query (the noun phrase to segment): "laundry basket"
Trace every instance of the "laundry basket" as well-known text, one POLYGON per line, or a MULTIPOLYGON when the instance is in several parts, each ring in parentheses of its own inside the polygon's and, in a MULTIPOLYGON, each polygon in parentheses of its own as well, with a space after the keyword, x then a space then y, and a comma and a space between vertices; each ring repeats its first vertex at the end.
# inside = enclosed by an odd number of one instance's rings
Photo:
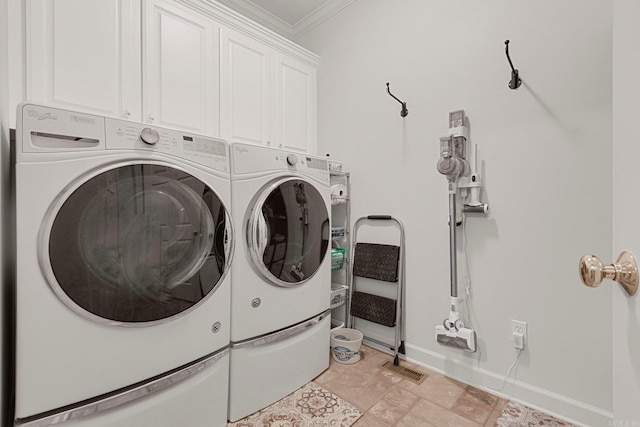
POLYGON ((352 364, 358 362, 360 359, 360 353, 363 337, 363 333, 355 329, 343 328, 331 330, 330 334, 331 350, 333 358, 335 361, 345 364, 352 364))

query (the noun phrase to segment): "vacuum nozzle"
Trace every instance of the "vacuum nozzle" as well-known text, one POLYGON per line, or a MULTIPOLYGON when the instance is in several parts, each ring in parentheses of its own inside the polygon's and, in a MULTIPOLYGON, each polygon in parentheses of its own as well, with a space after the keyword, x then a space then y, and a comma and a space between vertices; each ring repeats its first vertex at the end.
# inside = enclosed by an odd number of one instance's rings
POLYGON ((474 330, 469 328, 447 328, 443 325, 437 325, 435 329, 436 339, 439 344, 462 350, 469 352, 476 352, 476 335, 474 330))
POLYGON ((457 308, 458 301, 457 296, 452 296, 449 316, 445 318, 441 325, 437 325, 435 329, 436 335, 436 339, 439 344, 445 345, 470 352, 476 352, 476 335, 473 329, 465 327, 463 322, 460 318, 457 308))

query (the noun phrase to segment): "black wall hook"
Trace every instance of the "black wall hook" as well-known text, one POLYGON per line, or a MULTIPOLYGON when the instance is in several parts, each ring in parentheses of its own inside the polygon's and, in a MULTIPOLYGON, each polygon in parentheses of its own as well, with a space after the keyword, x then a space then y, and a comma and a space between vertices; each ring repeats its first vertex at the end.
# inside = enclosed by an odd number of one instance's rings
POLYGON ((522 81, 519 77, 519 73, 517 69, 515 69, 511 60, 509 53, 509 40, 505 40, 505 52, 510 66, 512 71, 511 74, 511 80, 509 83, 509 88, 516 90, 521 85, 522 81))
POLYGON ((408 110, 406 106, 406 102, 404 102, 399 99, 390 92, 389 86, 389 82, 387 82, 386 85, 388 94, 396 100, 401 103, 402 107, 401 114, 400 112, 401 117, 406 117, 408 114, 408 110))

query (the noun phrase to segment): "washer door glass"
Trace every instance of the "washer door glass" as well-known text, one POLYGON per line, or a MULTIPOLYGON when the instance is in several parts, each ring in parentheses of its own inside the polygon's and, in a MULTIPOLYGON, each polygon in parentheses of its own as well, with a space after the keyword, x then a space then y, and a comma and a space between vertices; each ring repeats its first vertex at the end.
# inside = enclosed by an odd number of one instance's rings
POLYGON ((327 252, 330 233, 329 218, 327 208, 322 196, 312 184, 302 180, 289 178, 277 182, 268 187, 256 204, 249 221, 249 243, 254 263, 267 279, 278 285, 288 287, 299 285, 305 282, 316 273, 322 263, 327 252))
POLYGON ((93 320, 133 323, 158 321, 186 312, 214 292, 228 269, 228 238, 229 216, 224 205, 213 189, 184 171, 166 165, 152 164, 137 164, 117 167, 90 178, 68 196, 55 215, 48 238, 48 256, 54 278, 52 285, 58 294, 62 291, 63 300, 75 310, 93 320))

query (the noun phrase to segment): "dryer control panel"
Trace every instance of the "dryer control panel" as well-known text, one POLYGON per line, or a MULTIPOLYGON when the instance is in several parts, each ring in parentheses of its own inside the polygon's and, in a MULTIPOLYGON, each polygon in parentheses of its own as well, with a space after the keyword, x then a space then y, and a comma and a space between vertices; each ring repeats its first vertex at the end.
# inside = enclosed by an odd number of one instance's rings
POLYGON ((325 183, 329 184, 329 173, 328 160, 324 158, 301 153, 293 153, 288 151, 255 145, 239 143, 233 143, 231 147, 232 153, 232 172, 237 175, 261 174, 275 172, 286 172, 306 174, 315 178, 325 183))

